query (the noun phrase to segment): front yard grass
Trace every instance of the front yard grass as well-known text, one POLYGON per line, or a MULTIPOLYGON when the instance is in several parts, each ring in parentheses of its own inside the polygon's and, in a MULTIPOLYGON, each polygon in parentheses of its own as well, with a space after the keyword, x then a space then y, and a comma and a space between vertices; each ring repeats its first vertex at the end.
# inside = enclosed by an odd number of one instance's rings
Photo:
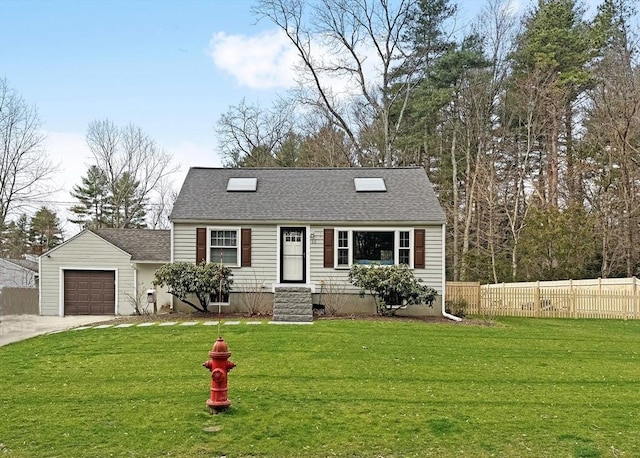
POLYGON ((494 327, 402 321, 321 320, 310 326, 239 325, 221 327, 237 367, 229 374, 230 411, 211 416, 204 407, 209 394, 210 372, 201 366, 217 335, 216 326, 162 326, 78 330, 54 334, 0 347, 0 455, 10 457, 240 457, 244 456, 471 457, 640 457, 640 321, 569 320, 500 318, 494 327))

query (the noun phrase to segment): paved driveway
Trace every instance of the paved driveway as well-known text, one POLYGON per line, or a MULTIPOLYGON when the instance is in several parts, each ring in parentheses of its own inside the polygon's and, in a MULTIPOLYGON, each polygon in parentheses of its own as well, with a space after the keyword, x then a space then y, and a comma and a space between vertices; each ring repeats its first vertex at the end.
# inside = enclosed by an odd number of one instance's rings
POLYGON ((4 316, 0 316, 0 346, 30 338, 35 336, 68 329, 93 323, 113 319, 114 315, 108 316, 68 316, 64 317, 50 316, 24 315, 8 315, 4 316))

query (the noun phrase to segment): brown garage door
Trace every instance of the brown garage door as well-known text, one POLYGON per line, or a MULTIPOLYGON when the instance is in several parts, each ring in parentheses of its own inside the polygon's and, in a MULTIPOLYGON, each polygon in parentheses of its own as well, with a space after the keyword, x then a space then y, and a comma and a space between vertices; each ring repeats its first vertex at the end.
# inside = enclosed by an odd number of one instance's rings
POLYGON ((64 275, 64 315, 96 315, 115 314, 115 272, 94 270, 89 271, 73 270, 65 270, 64 275))

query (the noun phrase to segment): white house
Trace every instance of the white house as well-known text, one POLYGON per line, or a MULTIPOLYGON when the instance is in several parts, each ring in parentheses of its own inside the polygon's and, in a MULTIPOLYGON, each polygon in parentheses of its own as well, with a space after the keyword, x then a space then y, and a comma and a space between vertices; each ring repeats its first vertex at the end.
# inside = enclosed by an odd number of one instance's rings
POLYGON ((38 263, 34 261, 23 259, 0 258, 0 290, 4 287, 37 287, 39 274, 38 267, 38 263))
MULTIPOLYGON (((411 307, 400 313, 442 315, 442 298, 445 287, 444 214, 423 167, 390 168, 194 168, 190 169, 171 213, 171 260, 193 262, 209 261, 222 262, 233 269, 233 289, 229 299, 231 309, 242 309, 241 293, 259 286, 267 295, 276 292, 278 288, 292 287, 306 289, 312 294, 314 302, 322 302, 323 284, 341 282, 347 293, 357 292, 348 283, 348 271, 353 264, 407 264, 418 278, 438 292, 438 299, 434 307, 411 307)), ((347 306, 363 312, 374 310, 373 305, 354 297, 347 306)))

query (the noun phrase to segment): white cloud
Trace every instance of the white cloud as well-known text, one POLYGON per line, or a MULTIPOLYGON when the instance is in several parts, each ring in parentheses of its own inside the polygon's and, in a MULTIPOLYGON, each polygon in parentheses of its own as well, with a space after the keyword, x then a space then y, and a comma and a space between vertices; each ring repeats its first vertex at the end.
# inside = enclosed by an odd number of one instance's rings
MULTIPOLYGON (((296 50, 283 31, 274 29, 256 36, 229 35, 224 32, 218 32, 214 34, 210 43, 210 52, 215 65, 235 78, 238 84, 254 89, 292 88, 298 85, 301 76, 298 68, 302 62, 296 50)), ((359 83, 351 76, 320 72, 318 76, 323 87, 331 94, 339 99, 361 94, 359 83)), ((379 84, 380 63, 374 47, 363 45, 357 50, 363 62, 363 71, 369 91, 379 84)), ((311 41, 312 57, 317 65, 331 67, 337 65, 340 57, 317 35, 311 41)), ((344 56, 346 62, 350 60, 350 54, 345 51, 344 56)), ((313 87, 314 83, 309 79, 308 83, 313 87)))
POLYGON ((213 35, 210 44, 210 53, 216 66, 231 75, 242 85, 255 89, 289 88, 295 85, 295 73, 293 68, 298 59, 296 52, 283 32, 279 30, 271 30, 256 36, 229 35, 224 32, 218 32, 213 35))

